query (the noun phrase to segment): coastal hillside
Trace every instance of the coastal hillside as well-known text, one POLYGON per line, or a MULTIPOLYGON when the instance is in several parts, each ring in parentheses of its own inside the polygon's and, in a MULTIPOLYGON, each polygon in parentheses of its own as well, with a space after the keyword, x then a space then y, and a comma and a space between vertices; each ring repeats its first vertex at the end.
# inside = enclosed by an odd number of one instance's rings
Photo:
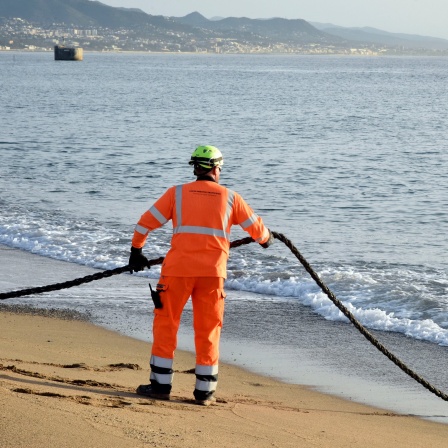
POLYGON ((228 18, 218 21, 210 21, 198 13, 193 13, 181 18, 154 16, 137 9, 117 8, 105 5, 98 1, 82 0, 2 0, 0 7, 0 17, 7 18, 20 18, 32 23, 46 24, 61 23, 78 27, 101 27, 113 29, 146 29, 148 33, 157 34, 161 32, 187 32, 191 35, 201 39, 206 35, 213 38, 226 38, 230 36, 248 41, 298 42, 305 42, 316 41, 328 43, 335 41, 339 43, 345 40, 339 37, 331 36, 317 29, 304 20, 271 19, 267 20, 262 20, 243 18, 228 18))
POLYGON ((150 23, 156 22, 160 23, 166 20, 161 17, 155 20, 155 16, 151 16, 140 10, 121 8, 116 8, 105 5, 99 1, 81 0, 2 0, 0 4, 0 17, 9 18, 21 18, 33 23, 47 24, 52 23, 60 23, 71 24, 77 26, 99 26, 111 28, 124 28, 152 24, 150 23))
POLYGON ((184 17, 178 18, 173 18, 176 22, 189 25, 193 27, 216 32, 229 34, 261 36, 267 39, 278 42, 309 42, 307 41, 341 43, 347 39, 336 36, 332 36, 319 30, 306 21, 301 19, 285 19, 281 18, 261 19, 255 19, 230 17, 217 20, 209 20, 197 12, 194 12, 184 17))
POLYGON ((391 33, 371 28, 345 28, 330 24, 310 23, 303 19, 286 19, 282 18, 254 19, 243 17, 233 17, 208 19, 196 11, 183 17, 170 17, 148 14, 136 8, 111 7, 95 0, 0 0, 0 49, 49 49, 55 42, 52 36, 70 39, 90 50, 111 51, 161 51, 184 52, 247 53, 347 54, 361 54, 365 55, 384 54, 429 54, 444 55, 448 53, 448 40, 414 35, 391 33))
POLYGON ((440 38, 410 34, 400 33, 392 33, 370 27, 357 27, 347 28, 331 24, 313 23, 311 24, 316 28, 328 34, 334 35, 351 42, 362 43, 368 43, 387 46, 400 46, 404 48, 416 48, 436 50, 446 50, 448 47, 448 40, 440 38))

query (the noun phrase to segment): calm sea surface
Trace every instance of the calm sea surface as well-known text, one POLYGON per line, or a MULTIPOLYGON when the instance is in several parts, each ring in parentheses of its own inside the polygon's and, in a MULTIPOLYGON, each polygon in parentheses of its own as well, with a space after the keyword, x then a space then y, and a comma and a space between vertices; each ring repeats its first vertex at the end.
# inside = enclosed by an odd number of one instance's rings
MULTIPOLYGON (((446 360, 448 341, 448 139, 448 58, 185 55, 85 54, 84 62, 54 62, 52 54, 0 52, 0 243, 48 257, 104 270, 126 264, 134 225, 140 216, 167 187, 193 179, 188 160, 196 145, 211 144, 220 148, 226 158, 221 182, 242 194, 270 228, 289 237, 326 283, 363 324, 381 336, 413 346, 409 363, 424 356, 427 376, 448 390, 447 370, 438 365, 428 368, 428 357, 446 360)), ((230 258, 227 290, 239 306, 229 304, 230 316, 244 316, 243 324, 233 328, 232 319, 228 324, 229 340, 243 338, 249 346, 263 336, 275 345, 279 333, 256 336, 247 309, 265 310, 264 316, 297 312, 296 320, 317 321, 336 328, 342 339, 350 326, 280 242, 265 252, 254 245, 235 250, 230 258)), ((75 290, 39 298, 39 305, 77 307, 96 313, 103 324, 139 337, 148 329, 139 327, 137 316, 148 306, 137 298, 147 293, 147 282, 141 287, 87 298, 75 290), (119 314, 137 319, 132 328, 123 324, 119 314)), ((308 329, 289 325, 283 329, 283 347, 301 331, 307 336, 311 352, 329 354, 329 346, 341 343, 316 336, 310 344, 308 329)), ((164 255, 168 249, 171 230, 168 226, 150 235, 145 251, 150 259, 164 255)), ((144 275, 156 280, 159 271, 156 267, 144 275)), ((280 371, 272 374, 291 380, 301 381, 280 371)), ((17 303, 35 303, 36 299, 24 298, 17 303)), ((234 240, 245 235, 235 228, 234 240)))

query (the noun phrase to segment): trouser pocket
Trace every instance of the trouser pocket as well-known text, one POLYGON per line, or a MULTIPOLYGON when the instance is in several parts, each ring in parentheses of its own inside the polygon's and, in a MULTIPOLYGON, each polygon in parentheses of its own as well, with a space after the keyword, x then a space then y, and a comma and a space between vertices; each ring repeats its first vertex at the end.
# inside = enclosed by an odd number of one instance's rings
POLYGON ((155 290, 154 291, 150 283, 149 286, 151 293, 151 297, 153 302, 156 309, 162 309, 163 305, 160 294, 161 292, 166 291, 167 287, 168 286, 158 283, 155 290))

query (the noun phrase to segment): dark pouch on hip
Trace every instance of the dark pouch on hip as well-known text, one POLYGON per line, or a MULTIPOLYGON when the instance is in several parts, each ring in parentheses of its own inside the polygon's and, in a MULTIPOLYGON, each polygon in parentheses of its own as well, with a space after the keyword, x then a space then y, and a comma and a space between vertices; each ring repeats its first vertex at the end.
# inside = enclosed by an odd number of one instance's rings
POLYGON ((162 309, 163 307, 162 300, 161 302, 160 292, 164 290, 165 289, 164 285, 162 285, 158 284, 156 290, 153 290, 151 284, 149 284, 149 286, 151 293, 151 297, 153 302, 156 309, 162 309))

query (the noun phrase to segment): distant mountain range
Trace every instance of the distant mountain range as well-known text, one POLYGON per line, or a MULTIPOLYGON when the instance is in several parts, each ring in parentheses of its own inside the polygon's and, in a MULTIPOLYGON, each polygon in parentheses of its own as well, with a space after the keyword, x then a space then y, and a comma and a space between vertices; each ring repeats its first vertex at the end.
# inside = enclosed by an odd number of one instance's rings
POLYGON ((444 50, 448 48, 448 40, 439 38, 401 33, 392 33, 369 27, 361 27, 347 28, 327 23, 309 22, 316 28, 327 33, 353 42, 368 43, 373 43, 378 45, 397 46, 401 46, 407 48, 418 48, 438 50, 444 50))
MULTIPOLYGON (((196 28, 213 31, 217 33, 245 35, 247 38, 251 35, 266 38, 273 41, 280 42, 295 42, 324 41, 328 43, 332 38, 326 33, 320 31, 309 23, 304 20, 300 19, 289 20, 280 18, 264 19, 255 19, 230 17, 217 20, 209 20, 196 11, 186 16, 178 18, 172 17, 175 22, 187 25, 196 28)), ((340 43, 346 39, 337 37, 336 40, 340 43)))
POLYGON ((436 50, 448 50, 448 40, 413 35, 390 33, 372 28, 345 28, 330 24, 312 23, 299 19, 283 19, 279 18, 265 19, 233 18, 214 18, 210 20, 196 12, 183 17, 168 17, 151 15, 134 8, 116 8, 105 5, 98 1, 80 0, 0 0, 0 17, 7 18, 19 17, 33 23, 43 24, 62 23, 76 27, 99 27, 118 29, 144 30, 148 33, 154 32, 158 34, 182 32, 197 36, 202 39, 209 37, 240 38, 248 42, 254 41, 294 44, 316 43, 346 47, 357 45, 369 45, 436 50))
POLYGON ((124 28, 145 25, 152 23, 157 16, 151 16, 138 9, 116 8, 102 4, 101 2, 85 0, 0 0, 0 17, 12 18, 16 17, 24 19, 30 22, 43 24, 56 23, 64 23, 68 25, 72 24, 79 27, 84 26, 99 26, 111 28, 124 28))

